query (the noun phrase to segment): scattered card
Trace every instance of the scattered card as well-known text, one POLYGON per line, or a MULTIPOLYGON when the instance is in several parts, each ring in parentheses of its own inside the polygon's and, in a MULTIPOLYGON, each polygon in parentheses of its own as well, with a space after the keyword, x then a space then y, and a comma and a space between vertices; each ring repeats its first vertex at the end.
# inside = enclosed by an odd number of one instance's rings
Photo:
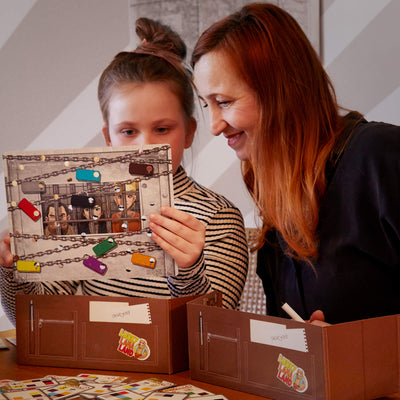
POLYGON ((146 394, 135 393, 129 390, 120 390, 120 391, 98 396, 97 399, 100 400, 141 400, 145 399, 146 394))
POLYGON ((185 384, 187 385, 176 386, 162 390, 162 392, 167 393, 184 393, 191 396, 195 396, 193 395, 200 396, 213 395, 214 393, 209 392, 203 389, 190 384, 185 384))
POLYGON ((86 391, 81 393, 80 396, 87 398, 90 398, 97 397, 100 395, 111 393, 117 391, 117 386, 116 384, 104 383, 98 383, 94 381, 89 383, 92 387, 92 388, 86 391))
POLYGON ((37 389, 30 389, 26 390, 17 390, 10 392, 6 392, 2 394, 9 400, 49 400, 49 396, 48 398, 41 390, 37 389))
POLYGON ((205 400, 229 400, 228 398, 223 395, 209 395, 204 396, 199 396, 201 397, 193 396, 189 396, 189 399, 194 400, 192 399, 205 400))
POLYGON ((92 388, 93 387, 82 383, 76 379, 72 379, 74 380, 67 380, 66 383, 48 388, 42 388, 43 392, 50 398, 59 400, 78 395, 83 392, 92 388), (75 383, 73 385, 72 381, 75 383))
POLYGON ((144 393, 148 393, 159 390, 169 387, 175 386, 175 384, 171 382, 166 381, 154 377, 135 382, 129 385, 132 387, 128 390, 143 394, 144 393))
POLYGON ((128 379, 127 377, 123 376, 100 375, 92 374, 85 374, 83 373, 78 375, 78 377, 83 378, 86 380, 92 380, 96 382, 97 383, 105 383, 103 384, 112 383, 121 383, 128 379))
POLYGON ((146 400, 161 400, 159 399, 168 400, 182 400, 187 399, 187 395, 183 393, 170 393, 156 392, 152 392, 147 398, 146 396, 146 400))
POLYGON ((17 381, 10 383, 11 388, 14 390, 21 389, 21 390, 26 389, 30 389, 41 388, 50 386, 57 385, 59 382, 53 378, 49 377, 34 379, 29 380, 17 381))

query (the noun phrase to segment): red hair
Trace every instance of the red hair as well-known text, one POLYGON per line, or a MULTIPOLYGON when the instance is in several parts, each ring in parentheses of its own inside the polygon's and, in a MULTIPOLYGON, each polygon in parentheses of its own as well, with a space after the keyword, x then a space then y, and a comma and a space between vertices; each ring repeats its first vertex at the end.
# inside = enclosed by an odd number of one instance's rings
POLYGON ((257 95, 261 112, 258 131, 251 139, 250 159, 242 164, 242 172, 245 183, 257 206, 263 223, 261 236, 257 248, 261 247, 268 230, 277 229, 288 245, 288 252, 294 257, 312 262, 318 255, 318 241, 317 232, 320 200, 326 188, 325 169, 337 137, 343 129, 343 120, 339 115, 339 109, 333 87, 315 51, 297 22, 287 12, 276 6, 264 3, 253 3, 245 6, 240 10, 208 28, 201 36, 193 52, 192 61, 193 66, 207 52, 216 51, 228 58, 239 75, 257 95))

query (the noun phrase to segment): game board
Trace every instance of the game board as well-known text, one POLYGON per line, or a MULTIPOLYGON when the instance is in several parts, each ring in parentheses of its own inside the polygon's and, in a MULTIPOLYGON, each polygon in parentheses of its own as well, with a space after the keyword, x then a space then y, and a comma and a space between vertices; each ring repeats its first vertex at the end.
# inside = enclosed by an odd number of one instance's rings
POLYGON ((15 256, 14 268, 16 281, 42 281, 100 279, 174 275, 176 271, 173 260, 150 237, 148 214, 159 212, 161 207, 173 205, 172 167, 170 146, 164 145, 149 145, 139 149, 133 146, 38 151, 8 152, 3 154, 6 192, 12 252, 15 256))

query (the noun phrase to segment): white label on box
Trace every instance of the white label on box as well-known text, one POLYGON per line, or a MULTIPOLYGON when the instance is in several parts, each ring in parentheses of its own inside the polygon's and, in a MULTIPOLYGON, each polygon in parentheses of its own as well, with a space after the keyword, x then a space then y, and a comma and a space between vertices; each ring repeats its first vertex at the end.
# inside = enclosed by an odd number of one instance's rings
POLYGON ((89 301, 89 318, 91 322, 100 322, 123 323, 151 324, 151 317, 149 303, 138 304, 129 306, 129 303, 125 302, 89 301))
POLYGON ((251 342, 280 347, 304 352, 308 352, 307 340, 304 328, 294 329, 288 329, 286 325, 257 320, 250 319, 250 338, 251 342))

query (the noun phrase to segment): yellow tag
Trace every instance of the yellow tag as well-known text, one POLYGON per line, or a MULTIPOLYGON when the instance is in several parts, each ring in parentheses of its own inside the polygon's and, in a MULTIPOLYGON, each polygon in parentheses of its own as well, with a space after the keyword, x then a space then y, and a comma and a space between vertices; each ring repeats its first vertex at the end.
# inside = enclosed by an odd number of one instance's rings
POLYGON ((40 272, 40 263, 36 261, 30 261, 18 260, 17 263, 17 270, 20 272, 40 272))

